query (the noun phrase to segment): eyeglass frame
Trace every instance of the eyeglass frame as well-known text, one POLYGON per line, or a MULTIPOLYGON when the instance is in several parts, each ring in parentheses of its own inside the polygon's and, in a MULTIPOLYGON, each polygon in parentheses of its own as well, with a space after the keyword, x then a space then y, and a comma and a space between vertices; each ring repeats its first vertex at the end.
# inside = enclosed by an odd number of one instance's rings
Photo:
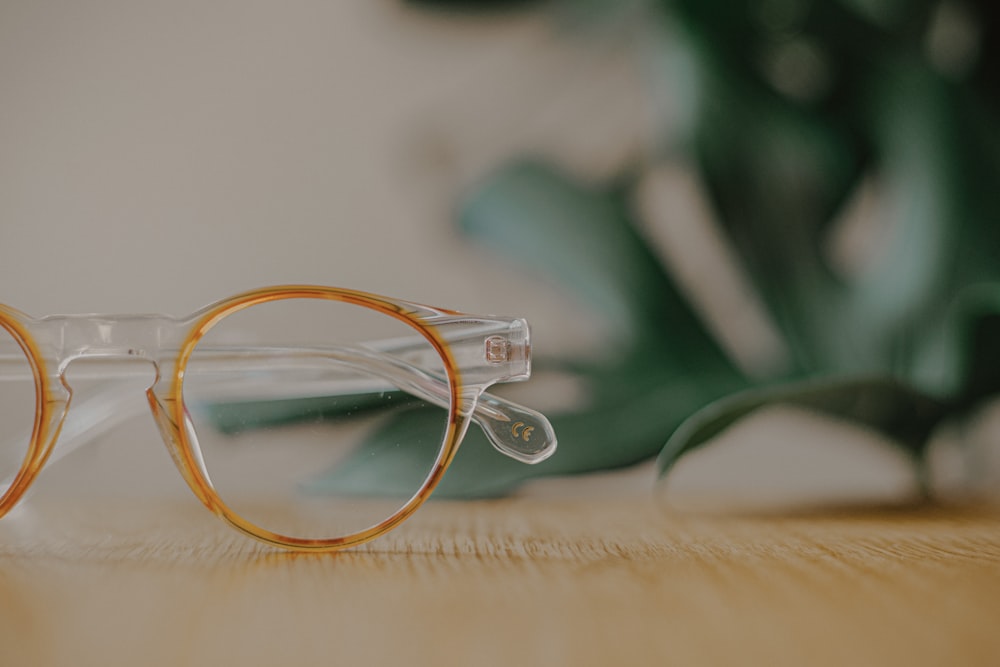
MULTIPOLYGON (((530 336, 526 320, 467 314, 349 289, 312 285, 281 285, 248 291, 208 305, 183 318, 160 315, 55 315, 37 319, 0 303, 0 326, 13 338, 30 365, 35 387, 35 416, 28 450, 14 478, 0 497, 0 518, 9 512, 26 493, 54 451, 74 395, 65 373, 72 362, 83 358, 143 360, 152 364, 157 374, 144 392, 166 448, 188 486, 205 507, 238 531, 267 544, 298 551, 334 551, 353 547, 377 538, 404 522, 429 498, 455 456, 471 420, 480 425, 496 450, 525 463, 537 463, 553 455, 558 443, 550 422, 540 413, 484 391, 494 383, 526 380, 530 375, 530 336), (449 409, 447 425, 435 464, 419 489, 393 515, 374 525, 349 535, 323 539, 299 538, 280 534, 253 524, 231 509, 215 491, 201 456, 200 446, 184 400, 184 376, 189 360, 204 336, 223 319, 250 306, 290 299, 322 299, 361 306, 394 318, 411 327, 430 344, 443 364, 448 394, 446 407, 440 395, 441 387, 419 367, 411 367, 427 385, 404 389, 449 409)), ((363 345, 346 352, 361 355, 362 364, 383 353, 363 345)), ((405 375, 407 364, 393 357, 392 363, 405 375)))

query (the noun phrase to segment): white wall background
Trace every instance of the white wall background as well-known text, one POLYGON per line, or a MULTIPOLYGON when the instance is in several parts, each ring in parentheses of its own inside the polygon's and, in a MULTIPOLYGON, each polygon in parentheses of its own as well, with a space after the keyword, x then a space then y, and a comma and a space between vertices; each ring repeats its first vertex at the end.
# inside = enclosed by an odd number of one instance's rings
POLYGON ((538 284, 455 236, 450 210, 461 188, 510 156, 528 149, 549 154, 590 176, 608 172, 642 141, 644 110, 630 49, 612 41, 595 43, 561 36, 548 18, 529 14, 457 16, 417 10, 389 0, 237 2, 91 0, 27 2, 0 0, 0 300, 32 314, 130 311, 184 314, 210 301, 253 287, 288 282, 311 282, 351 287, 476 312, 504 312, 557 321, 571 312, 550 294, 525 303, 538 284))

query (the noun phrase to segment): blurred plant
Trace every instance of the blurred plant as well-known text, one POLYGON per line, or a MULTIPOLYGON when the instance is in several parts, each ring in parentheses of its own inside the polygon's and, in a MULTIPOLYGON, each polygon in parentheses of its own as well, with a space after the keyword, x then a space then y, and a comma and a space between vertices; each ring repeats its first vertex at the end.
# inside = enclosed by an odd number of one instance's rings
MULTIPOLYGON (((460 226, 471 238, 553 277, 609 323, 615 354, 583 362, 580 358, 543 360, 539 366, 573 374, 586 388, 587 403, 552 419, 563 447, 556 457, 532 469, 499 457, 471 431, 440 491, 452 495, 492 495, 508 492, 528 476, 585 472, 628 465, 657 455, 664 473, 681 457, 758 408, 785 402, 861 423, 886 435, 920 464, 932 433, 948 418, 963 418, 1000 390, 1000 88, 999 11, 990 1, 870 0, 667 0, 642 6, 645 26, 658 45, 651 85, 684 102, 683 114, 663 128, 662 147, 692 165, 710 196, 714 216, 789 350, 788 367, 755 378, 742 371, 718 342, 638 230, 631 189, 649 164, 634 164, 618 181, 601 187, 579 182, 554 166, 529 159, 504 166, 466 197, 460 209, 460 226), (887 247, 863 272, 843 272, 831 261, 829 247, 836 220, 864 182, 878 182, 892 219, 887 247)), ((419 413, 397 415, 370 444, 376 446, 395 430, 418 427, 419 413)), ((606 18, 616 4, 592 0, 579 6, 606 18)), ((444 3, 448 7, 476 7, 471 1, 444 3)))

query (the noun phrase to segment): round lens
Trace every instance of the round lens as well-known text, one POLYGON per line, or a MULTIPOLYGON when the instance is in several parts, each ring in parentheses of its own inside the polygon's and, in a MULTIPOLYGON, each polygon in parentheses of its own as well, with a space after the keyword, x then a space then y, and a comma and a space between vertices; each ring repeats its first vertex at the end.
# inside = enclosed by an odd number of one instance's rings
POLYGON ((15 338, 5 327, 0 326, 0 423, 3 427, 0 437, 0 494, 6 493, 27 456, 32 439, 36 410, 36 390, 32 365, 15 338))
POLYGON ((233 312, 215 324, 197 344, 183 374, 183 396, 210 483, 223 503, 244 521, 278 535, 300 539, 326 540, 358 534, 392 517, 421 490, 439 458, 449 422, 449 392, 446 368, 438 352, 414 325, 368 307, 322 298, 285 298, 255 305, 233 312))

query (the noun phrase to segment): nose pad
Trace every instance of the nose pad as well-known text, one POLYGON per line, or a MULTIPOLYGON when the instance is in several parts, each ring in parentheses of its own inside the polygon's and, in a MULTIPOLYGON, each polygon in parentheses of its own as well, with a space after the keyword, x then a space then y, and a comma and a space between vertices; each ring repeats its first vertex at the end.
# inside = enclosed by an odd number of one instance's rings
POLYGON ((555 453, 557 446, 556 435, 548 419, 536 411, 499 398, 485 392, 479 399, 480 408, 475 413, 474 418, 496 450, 516 460, 530 464, 535 464, 545 460, 555 453))
POLYGON ((204 464, 195 432, 184 404, 178 405, 173 397, 160 395, 155 391, 156 383, 145 392, 155 422, 173 461, 188 485, 201 502, 213 512, 217 511, 208 487, 210 483, 204 464), (181 429, 186 437, 190 447, 184 448, 181 429), (174 416, 178 413, 182 415, 182 423, 178 424, 174 416))

